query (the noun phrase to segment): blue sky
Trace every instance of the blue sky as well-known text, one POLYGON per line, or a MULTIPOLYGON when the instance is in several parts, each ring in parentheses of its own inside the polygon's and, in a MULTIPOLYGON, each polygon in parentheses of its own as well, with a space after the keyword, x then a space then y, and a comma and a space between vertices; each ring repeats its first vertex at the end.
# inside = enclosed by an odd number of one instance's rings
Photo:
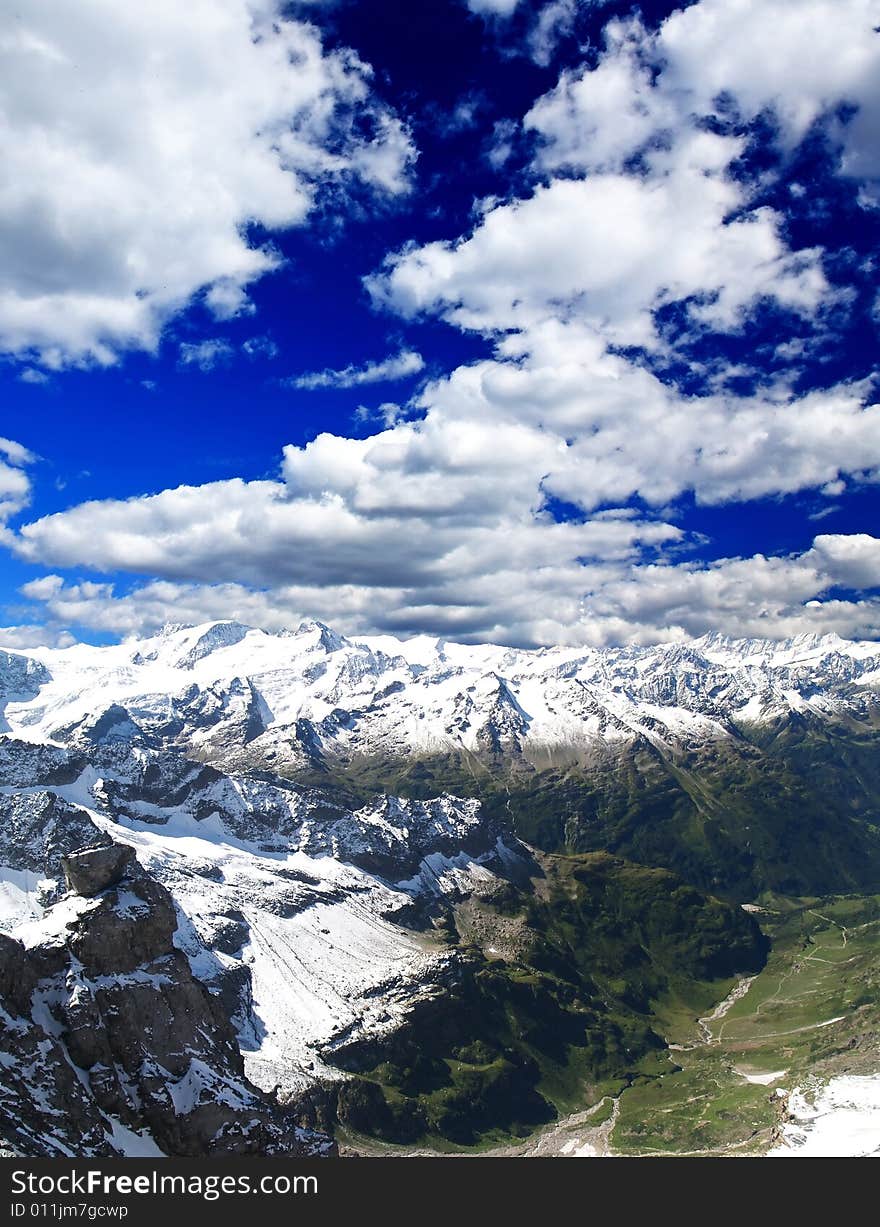
POLYGON ((776 637, 813 631, 880 636, 880 538, 875 537, 880 447, 876 373, 880 196, 880 4, 875 0, 699 0, 687 5, 544 0, 431 0, 406 13, 384 0, 283 5, 271 0, 165 0, 120 8, 109 0, 53 0, 32 9, 0 0, 7 26, 0 97, 6 187, 0 190, 0 437, 0 643, 15 646, 150 633, 165 622, 230 617, 276 629, 315 616, 355 635, 377 631, 525 644, 646 642, 715 632, 776 637))

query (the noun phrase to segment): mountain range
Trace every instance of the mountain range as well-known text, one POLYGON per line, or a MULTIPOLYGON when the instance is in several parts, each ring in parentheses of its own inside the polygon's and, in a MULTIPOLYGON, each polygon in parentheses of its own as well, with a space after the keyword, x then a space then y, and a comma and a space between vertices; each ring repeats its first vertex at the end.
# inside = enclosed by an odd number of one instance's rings
POLYGON ((762 897, 880 891, 880 647, 811 634, 784 641, 703 639, 646 647, 521 649, 382 636, 353 641, 314 621, 280 635, 222 621, 113 645, 0 652, 0 989, 7 1025, 0 1056, 0 1141, 12 1154, 334 1154, 333 1134, 470 1147, 494 1136, 522 1136, 576 1104, 582 1087, 646 1077, 667 1046, 656 1012, 660 1000, 695 1009, 736 976, 761 970, 769 945, 751 910, 762 897))

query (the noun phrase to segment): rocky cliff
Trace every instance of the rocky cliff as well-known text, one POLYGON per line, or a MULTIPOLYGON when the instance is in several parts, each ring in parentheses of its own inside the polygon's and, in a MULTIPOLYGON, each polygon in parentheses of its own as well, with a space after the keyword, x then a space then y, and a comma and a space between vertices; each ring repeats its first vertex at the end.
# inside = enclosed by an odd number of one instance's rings
MULTIPOLYGON (((141 868, 131 846, 113 842, 82 813, 43 797, 30 806, 33 820, 43 820, 43 830, 62 831, 68 848, 58 862, 70 889, 33 922, 20 930, 22 941, 0 933, 0 997, 4 1026, 0 1049, 0 1144, 10 1152, 28 1155, 318 1155, 332 1152, 330 1139, 298 1127, 288 1111, 246 1079, 236 1035, 220 999, 194 977, 187 957, 173 944, 179 917, 170 893, 141 868)), ((58 843, 47 837, 43 875, 53 872, 58 843)))

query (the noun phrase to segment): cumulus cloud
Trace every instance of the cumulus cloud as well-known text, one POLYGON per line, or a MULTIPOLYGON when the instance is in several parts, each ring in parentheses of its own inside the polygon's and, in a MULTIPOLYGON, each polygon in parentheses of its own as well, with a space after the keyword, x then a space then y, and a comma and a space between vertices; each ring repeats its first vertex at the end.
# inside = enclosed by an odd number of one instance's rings
MULTIPOLYGON (((641 552, 680 540, 681 530, 663 521, 622 512, 587 521, 558 523, 543 510, 542 475, 559 449, 558 440, 527 427, 512 425, 500 433, 494 423, 454 431, 403 423, 372 438, 355 441, 324 435, 303 448, 286 448, 283 481, 223 481, 121 502, 90 502, 24 526, 14 548, 28 560, 153 576, 186 584, 223 584, 267 591, 263 602, 332 616, 403 630, 434 628, 438 633, 531 638, 537 619, 558 630, 567 621, 577 622, 585 565, 636 560, 641 552)), ((27 592, 51 603, 59 596, 50 582, 27 592)))
MULTIPOLYGON (((852 637, 875 636, 880 632, 880 602, 876 599, 820 600, 828 590, 845 583, 845 572, 834 560, 835 551, 848 552, 847 537, 818 537, 812 548, 802 554, 779 558, 757 555, 750 558, 721 559, 706 565, 644 565, 587 598, 585 612, 607 626, 613 638, 682 638, 713 630, 734 636, 783 637, 808 631, 833 632, 852 637)), ((880 586, 880 568, 873 568, 871 587, 880 586)))
POLYGON ((517 559, 522 571, 554 561, 562 564, 586 557, 635 557, 635 544, 678 540, 681 531, 669 524, 628 516, 559 524, 541 513, 540 473, 557 442, 515 425, 504 431, 475 427, 468 435, 423 437, 408 423, 363 441, 322 436, 304 448, 286 448, 286 482, 229 480, 121 501, 88 502, 24 526, 14 546, 21 558, 63 567, 87 565, 95 569, 208 581, 215 579, 265 586, 294 582, 330 586, 350 581, 368 588, 453 586, 473 568, 479 576, 517 559))
POLYGON ((679 151, 667 174, 654 179, 620 174, 596 174, 584 179, 558 178, 528 198, 491 209, 470 236, 458 242, 434 242, 390 258, 383 273, 368 282, 377 301, 409 317, 434 311, 458 326, 490 334, 515 328, 522 332, 550 317, 575 318, 601 331, 610 343, 651 347, 658 342, 652 313, 661 306, 698 297, 691 314, 709 327, 736 331, 746 310, 765 297, 793 310, 813 314, 828 288, 815 251, 789 252, 780 235, 780 218, 764 207, 732 222, 725 219, 743 204, 742 189, 720 172, 741 147, 737 140, 698 133, 679 151))
POLYGON ((495 18, 502 18, 511 17, 521 0, 465 0, 467 7, 471 12, 481 16, 495 18))
POLYGON ((811 555, 822 572, 834 576, 834 582, 849 589, 867 590, 880 585, 880 539, 864 533, 843 535, 823 535, 815 538, 811 555))
MULTIPOLYGON (((397 251, 368 283, 376 301, 411 319, 434 315, 491 339, 492 355, 429 382, 404 416, 391 403, 379 410, 385 428, 366 440, 323 433, 303 446, 287 446, 278 480, 217 482, 133 499, 87 503, 24 525, 9 541, 20 558, 37 564, 146 578, 132 589, 52 578, 25 591, 55 618, 117 631, 149 629, 168 619, 231 616, 278 627, 308 612, 353 633, 381 630, 528 644, 648 641, 718 630, 729 634, 782 635, 813 629, 860 635, 879 634, 880 555, 875 537, 824 534, 800 554, 693 561, 694 542, 676 524, 675 503, 684 496, 712 505, 813 492, 836 499, 846 482, 880 478, 880 412, 865 381, 795 395, 793 380, 764 381, 752 395, 732 395, 707 378, 702 395, 686 395, 657 374, 676 346, 658 326, 656 310, 677 303, 695 333, 733 333, 767 302, 802 317, 804 330, 822 330, 822 311, 836 300, 816 250, 791 250, 782 215, 751 200, 749 185, 731 171, 748 138, 705 123, 722 105, 746 122, 772 106, 782 147, 791 147, 824 115, 840 145, 842 173, 870 166, 858 125, 873 106, 863 43, 873 0, 796 0, 804 35, 836 49, 836 67, 803 72, 767 24, 774 15, 787 22, 777 2, 730 4, 750 26, 749 46, 772 42, 782 58, 756 72, 717 0, 700 0, 649 34, 637 20, 609 23, 604 50, 586 69, 565 74, 524 120, 535 144, 535 185, 522 198, 486 203, 470 234, 397 251), (832 116, 844 102, 857 109, 847 125, 832 116), (838 588, 863 594, 842 600, 838 588)), ((421 357, 407 352, 388 361, 300 375, 298 387, 353 387, 422 370, 421 357)))
POLYGON ((540 138, 536 159, 539 169, 621 170, 629 157, 655 137, 670 131, 682 121, 681 97, 655 84, 651 63, 652 39, 638 19, 610 21, 604 31, 604 52, 595 66, 563 71, 555 88, 537 100, 525 117, 522 126, 540 138))
POLYGON ((200 584, 155 580, 124 592, 112 583, 69 583, 54 575, 49 584, 25 585, 24 594, 37 602, 52 626, 79 625, 117 635, 151 633, 170 620, 194 623, 228 617, 272 630, 293 626, 305 616, 318 616, 348 634, 433 632, 439 636, 477 642, 489 639, 525 646, 561 644, 599 646, 624 641, 643 643, 683 639, 713 631, 733 636, 784 637, 809 631, 855 637, 880 635, 880 602, 876 599, 819 599, 848 580, 850 555, 861 550, 871 588, 880 585, 880 539, 870 538, 855 548, 847 536, 817 537, 811 550, 787 557, 726 558, 709 563, 644 563, 634 566, 620 560, 574 571, 550 557, 544 567, 533 567, 525 584, 519 557, 485 577, 464 573, 455 589, 418 592, 392 586, 369 590, 356 583, 280 584, 267 591, 233 583, 200 584))
POLYGON ((23 466, 32 463, 36 458, 34 454, 22 444, 7 438, 0 437, 0 452, 12 465, 23 466))
MULTIPOLYGON (((662 37, 649 35, 636 19, 608 23, 605 50, 595 67, 563 74, 557 86, 532 107, 523 124, 540 139, 534 168, 550 178, 524 198, 488 206, 470 236, 403 249, 367 285, 377 301, 408 316, 433 311, 460 327, 490 333, 527 328, 551 316, 587 321, 614 344, 656 346, 654 311, 674 303, 686 304, 695 323, 723 331, 736 331, 752 308, 768 299, 811 318, 830 294, 817 250, 789 250, 781 214, 767 207, 750 207, 749 185, 730 174, 730 166, 744 151, 746 138, 709 132, 700 121, 712 111, 712 97, 703 98, 701 81, 686 89, 684 64, 667 83, 667 68, 656 77, 656 63, 663 63, 662 37)), ((852 44, 863 32, 858 22, 848 23, 852 44)), ((777 75, 769 79, 785 90, 785 80, 777 75)), ((704 4, 697 4, 683 16, 698 14, 704 4)), ((737 90, 735 73, 725 88, 737 90)))
POLYGON ((404 191, 414 152, 403 125, 371 94, 370 71, 350 50, 325 50, 315 26, 286 17, 282 0, 155 0, 147 6, 107 0, 51 0, 29 8, 0 0, 0 147, 5 171, 0 192, 0 350, 54 367, 86 363, 110 364, 127 348, 153 350, 166 321, 204 291, 206 306, 221 320, 249 310, 246 287, 279 264, 272 247, 248 236, 254 223, 271 232, 304 223, 323 182, 358 177, 380 193, 404 191))
MULTIPOLYGON (((528 47, 533 60, 541 66, 546 66, 550 64, 559 41, 573 31, 578 16, 579 8, 589 7, 591 2, 595 5, 597 0, 587 0, 587 5, 581 0, 548 0, 540 8, 527 40, 528 47)), ((604 0, 598 0, 600 5, 604 0)))
POLYGON ((829 135, 842 143, 843 171, 869 178, 880 171, 876 141, 880 97, 880 40, 875 33, 880 19, 879 0, 702 0, 669 16, 655 32, 648 32, 637 18, 609 21, 604 32, 605 49, 597 64, 563 72, 557 87, 534 105, 524 123, 546 142, 538 160, 544 168, 565 166, 586 170, 604 166, 617 167, 652 138, 673 137, 693 117, 719 116, 747 123, 763 113, 773 114, 776 138, 784 149, 792 149, 820 117, 829 121, 829 135), (838 113, 842 105, 856 110, 846 123, 838 113))
POLYGON ((222 278, 218 280, 209 288, 204 297, 205 304, 215 319, 225 321, 244 315, 254 314, 255 307, 248 297, 245 287, 231 279, 222 278))
MULTIPOLYGON (((491 363, 457 372, 445 389, 425 392, 439 403, 423 420, 402 422, 365 440, 322 435, 303 447, 286 447, 281 481, 222 481, 128 500, 87 503, 23 526, 12 545, 22 559, 56 566, 160 577, 171 588, 147 584, 136 596, 118 597, 104 584, 65 588, 56 576, 27 586, 26 594, 89 624, 88 603, 118 619, 157 618, 157 625, 174 615, 178 588, 204 617, 232 616, 284 625, 306 612, 360 633, 374 629, 534 643, 663 638, 710 629, 773 634, 826 617, 805 607, 831 586, 870 587, 880 582, 880 561, 874 540, 824 536, 800 560, 753 558, 698 565, 687 561, 688 540, 659 506, 689 480, 704 501, 722 501, 827 480, 844 462, 864 466, 868 446, 880 464, 877 412, 861 410, 858 397, 845 389, 805 404, 776 406, 806 425, 800 452, 792 450, 797 431, 781 426, 775 441, 761 434, 768 413, 763 405, 712 403, 717 434, 713 451, 690 425, 697 417, 688 401, 674 403, 659 384, 637 432, 640 450, 622 434, 614 406, 650 393, 648 373, 641 385, 618 388, 610 371, 611 401, 593 408, 609 420, 571 443, 565 414, 584 414, 577 367, 556 373, 557 385, 545 386, 553 367, 520 372, 522 385, 501 382, 491 363), (623 506, 635 486, 659 505, 654 515, 623 506), (584 509, 584 516, 557 522, 550 499, 558 497, 584 509), (538 419, 540 390, 556 414, 554 430, 538 419), (520 421, 501 414, 518 404, 520 421)), ((839 624, 857 625, 855 602, 839 624)))
POLYGON ((700 503, 713 504, 790 494, 805 489, 822 489, 828 496, 840 492, 840 474, 875 481, 880 467, 880 406, 870 403, 869 384, 847 384, 794 397, 783 388, 747 397, 718 394, 683 397, 648 370, 606 350, 601 336, 575 325, 550 321, 531 330, 528 337, 508 336, 500 347, 500 357, 462 367, 428 387, 419 400, 431 419, 442 420, 453 434, 468 419, 500 424, 512 421, 529 426, 544 439, 555 436, 559 448, 544 470, 543 489, 587 511, 606 502, 625 502, 634 496, 659 507, 689 491, 700 503))
POLYGON ((195 366, 201 371, 206 373, 218 366, 230 361, 234 352, 231 345, 219 338, 213 338, 198 342, 188 343, 181 343, 179 347, 179 360, 182 366, 195 366))
POLYGON ((706 130, 706 122, 720 113, 746 124, 768 110, 775 116, 780 145, 791 149, 824 116, 842 149, 841 172, 869 176, 876 173, 880 106, 880 0, 702 0, 668 18, 654 34, 635 19, 609 21, 599 61, 568 72, 526 115, 523 128, 539 139, 534 166, 545 179, 529 197, 488 206, 470 236, 403 249, 368 284, 377 301, 409 316, 434 311, 458 326, 488 333, 528 328, 536 321, 559 315, 589 322, 614 344, 656 346, 653 312, 676 302, 687 306, 696 325, 723 331, 736 331, 752 308, 768 300, 811 318, 830 297, 818 250, 789 250, 782 215, 767 207, 752 207, 749 184, 730 172, 747 139, 706 130), (845 107, 855 110, 846 123, 839 116, 845 107))
POLYGON ((68 631, 39 624, 40 625, 0 626, 0 648, 19 650, 25 650, 37 647, 53 647, 62 648, 70 646, 76 642, 75 637, 68 631))
POLYGON ((358 405, 354 415, 356 421, 367 423, 380 422, 385 429, 391 428, 401 421, 405 420, 409 412, 397 402, 383 402, 377 406, 358 405))
MULTIPOLYGON (((533 12, 531 6, 526 8, 527 27, 521 46, 515 48, 517 53, 527 55, 543 68, 550 64, 560 41, 574 32, 579 18, 589 9, 602 7, 609 0, 543 0, 533 12)), ((478 15, 498 30, 505 32, 515 14, 521 13, 520 0, 464 0, 469 10, 478 15)), ((506 49, 507 55, 514 49, 506 49)))
POLYGON ((22 445, 12 440, 0 437, 0 535, 4 532, 3 526, 8 519, 26 507, 30 499, 31 484, 26 468, 36 460, 35 455, 22 445))
POLYGON ((867 179, 880 173, 880 6, 876 0, 702 0, 697 4, 672 14, 662 25, 657 45, 664 64, 664 85, 671 91, 682 89, 701 111, 710 112, 721 97, 732 94, 740 115, 749 120, 767 108, 772 110, 779 126, 781 140, 788 148, 798 143, 816 120, 844 104, 857 108, 854 116, 834 133, 843 144, 843 171, 867 179))
POLYGON ((775 139, 783 150, 791 150, 817 121, 824 120, 828 137, 840 145, 842 172, 868 179, 880 174, 877 137, 880 108, 880 2, 876 0, 703 0, 669 16, 654 33, 647 30, 638 18, 609 21, 604 32, 605 49, 597 64, 564 71, 556 88, 535 104, 524 123, 544 141, 538 164, 546 169, 563 166, 583 170, 618 167, 650 141, 673 140, 692 118, 718 117, 747 124, 764 113, 773 116, 775 139), (841 107, 854 112, 844 118, 841 107))
POLYGON ((270 337, 265 335, 248 338, 242 344, 242 350, 249 358, 271 360, 277 357, 279 353, 279 347, 270 337))
POLYGON ((424 369, 424 360, 418 353, 407 350, 377 362, 370 362, 362 366, 351 365, 339 370, 328 369, 304 374, 284 381, 290 386, 302 390, 311 390, 323 388, 337 388, 344 389, 381 382, 394 382, 417 374, 424 369))

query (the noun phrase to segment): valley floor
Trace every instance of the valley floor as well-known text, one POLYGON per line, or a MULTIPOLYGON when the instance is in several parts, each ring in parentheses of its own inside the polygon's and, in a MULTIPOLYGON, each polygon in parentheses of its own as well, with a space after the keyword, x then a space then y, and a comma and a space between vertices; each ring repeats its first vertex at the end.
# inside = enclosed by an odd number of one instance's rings
MULTIPOLYGON (((671 1008, 664 1020, 669 1048, 655 1074, 641 1076, 590 1107, 565 1116, 527 1138, 481 1148, 480 1156, 538 1157, 804 1155, 880 1155, 880 965, 877 958, 880 929, 880 897, 846 896, 821 900, 767 899, 759 918, 775 942, 767 966, 759 975, 735 982, 722 1002, 701 1018, 688 1018, 671 1008)), ((353 1136, 345 1144, 359 1154, 438 1154, 452 1151, 390 1146, 353 1136)))

